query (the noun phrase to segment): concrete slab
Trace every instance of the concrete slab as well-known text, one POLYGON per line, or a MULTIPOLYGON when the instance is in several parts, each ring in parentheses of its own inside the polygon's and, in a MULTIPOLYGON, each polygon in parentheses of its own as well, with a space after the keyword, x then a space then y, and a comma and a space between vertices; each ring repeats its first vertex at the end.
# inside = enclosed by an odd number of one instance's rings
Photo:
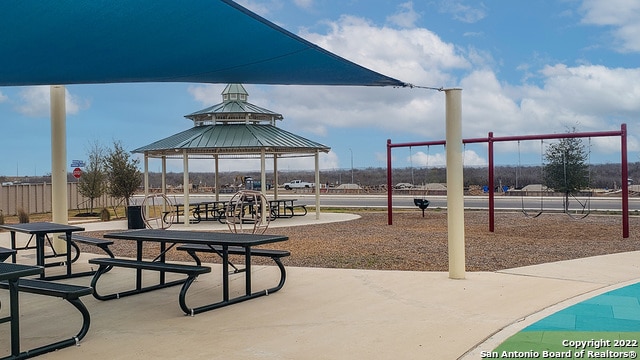
MULTIPOLYGON (((383 271, 287 267, 288 277, 284 289, 271 295, 189 317, 183 314, 178 305, 178 286, 105 302, 90 297, 83 298, 92 316, 92 324, 88 334, 78 347, 68 348, 40 357, 46 359, 86 358, 97 359, 144 358, 237 359, 479 359, 479 352, 492 350, 501 340, 548 313, 585 298, 640 279, 636 253, 623 253, 493 272, 470 272, 465 280, 451 280, 445 272, 383 271)), ((75 334, 80 321, 76 311, 59 300, 30 294, 21 294, 21 317, 23 349, 75 334)), ((215 271, 199 278, 193 287, 188 301, 198 304, 220 295, 220 264, 210 264, 215 271)), ((277 268, 268 266, 255 266, 253 286, 270 286, 277 276, 277 268)), ((124 286, 132 281, 132 272, 126 269, 114 269, 104 277, 106 287, 124 286)), ((0 324, 0 357, 8 354, 8 324, 0 324)), ((88 268, 87 259, 103 255, 82 254, 77 270, 88 268)), ((18 262, 33 263, 33 254, 21 251, 18 262)), ((239 292, 244 281, 241 274, 232 283, 232 289, 239 292)), ((64 282, 89 285, 91 278, 75 278, 64 282)), ((8 304, 7 294, 0 292, 0 303, 8 304)), ((0 247, 8 240, 8 234, 1 233, 0 247)), ((100 223, 102 230, 107 223, 117 231, 116 222, 100 223)), ((0 309, 0 318, 9 310, 5 306, 0 309)))

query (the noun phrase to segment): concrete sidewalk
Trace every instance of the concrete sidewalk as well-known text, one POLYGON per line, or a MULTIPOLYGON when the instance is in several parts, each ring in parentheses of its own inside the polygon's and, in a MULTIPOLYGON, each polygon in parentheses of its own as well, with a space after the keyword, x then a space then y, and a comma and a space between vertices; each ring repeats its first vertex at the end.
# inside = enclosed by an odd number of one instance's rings
MULTIPOLYGON (((83 299, 92 315, 91 328, 79 347, 72 347, 40 357, 46 359, 89 358, 94 359, 156 358, 161 359, 432 359, 479 359, 480 351, 490 351, 502 341, 523 327, 560 308, 619 286, 640 280, 638 251, 513 269, 497 272, 470 272, 465 280, 450 280, 446 272, 380 271, 287 267, 287 281, 283 289, 274 294, 189 317, 184 315, 178 305, 178 286, 102 303, 90 296, 83 299)), ((80 321, 76 311, 59 300, 28 294, 21 294, 22 346, 28 348, 75 334, 80 321)), ((190 291, 189 301, 195 303, 220 295, 220 264, 211 264, 213 272, 199 278, 190 291)), ((254 267, 253 286, 270 285, 277 277, 277 268, 254 267)), ((103 277, 113 286, 131 281, 132 273, 126 269, 114 269, 103 277)), ((1 324, 0 340, 8 345, 8 324, 1 324)), ((243 276, 239 275, 232 283, 232 290, 243 288, 243 276)), ((91 278, 76 278, 64 282, 88 285, 91 278)), ((33 262, 33 255, 21 251, 20 262, 33 262)), ((83 254, 77 266, 86 266, 86 260, 97 255, 83 254)), ((6 355, 8 346, 1 344, 0 356, 6 355)), ((8 304, 6 294, 0 292, 0 302, 8 304)), ((5 245, 6 233, 1 233, 0 246, 5 245)), ((0 311, 0 316, 7 311, 6 305, 0 311)))

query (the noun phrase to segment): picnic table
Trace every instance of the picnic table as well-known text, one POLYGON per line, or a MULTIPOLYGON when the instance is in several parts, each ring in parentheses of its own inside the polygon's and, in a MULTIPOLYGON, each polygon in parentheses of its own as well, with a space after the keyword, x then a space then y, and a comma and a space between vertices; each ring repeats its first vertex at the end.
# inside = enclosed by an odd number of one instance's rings
POLYGON ((254 246, 285 241, 289 238, 281 235, 266 235, 192 231, 181 231, 154 229, 141 229, 105 234, 105 238, 136 241, 136 259, 105 258, 89 260, 89 263, 100 265, 93 279, 91 284, 94 289, 94 296, 101 300, 108 300, 141 293, 178 284, 183 285, 179 295, 179 304, 185 314, 192 315, 272 293, 277 291, 284 285, 285 277, 285 270, 278 258, 289 255, 288 251, 264 252, 254 246), (198 251, 214 252, 222 258, 222 279, 223 289, 222 300, 196 307, 187 306, 186 300, 187 290, 197 275, 210 272, 210 267, 203 267, 200 261, 193 254, 198 251), (251 260, 252 256, 268 256, 277 259, 276 263, 280 270, 281 275, 279 284, 275 287, 258 291, 252 291, 252 281, 251 260), (136 269, 136 285, 134 289, 105 295, 100 294, 97 290, 99 279, 109 266, 136 269), (229 265, 235 269, 234 273, 245 272, 245 294, 231 298, 229 289, 230 279, 229 265), (188 251, 196 260, 196 265, 187 265, 179 263, 170 263, 166 261, 166 252, 177 246, 181 250, 188 251), (159 243, 159 254, 151 261, 143 259, 143 249, 145 243, 159 243), (143 270, 160 271, 160 277, 157 284, 143 286, 142 277, 143 270), (229 261, 229 254, 244 254, 244 269, 239 269, 229 261), (164 276, 165 272, 186 274, 188 278, 166 282, 164 276))
MULTIPOLYGON (((88 272, 72 273, 72 264, 77 257, 79 249, 76 247, 76 258, 72 259, 72 246, 75 246, 72 240, 72 233, 86 230, 81 227, 49 222, 35 222, 36 223, 1 224, 0 229, 10 230, 11 236, 11 248, 16 251, 30 249, 36 249, 36 265, 45 268, 53 266, 66 266, 66 271, 64 275, 51 276, 47 277, 44 270, 40 275, 40 279, 54 280, 81 276, 92 275, 94 272, 88 272), (64 233, 66 248, 65 254, 58 254, 53 248, 48 233, 64 233), (32 235, 25 246, 18 246, 16 240, 16 234, 18 232, 32 235), (51 262, 47 263, 46 259, 59 257, 65 257, 65 260, 61 262, 51 262), (53 254, 46 254, 46 250, 47 242, 53 251, 53 254), (31 245, 31 242, 35 236, 35 245, 31 245)), ((16 263, 16 252, 11 257, 13 263, 16 263)))

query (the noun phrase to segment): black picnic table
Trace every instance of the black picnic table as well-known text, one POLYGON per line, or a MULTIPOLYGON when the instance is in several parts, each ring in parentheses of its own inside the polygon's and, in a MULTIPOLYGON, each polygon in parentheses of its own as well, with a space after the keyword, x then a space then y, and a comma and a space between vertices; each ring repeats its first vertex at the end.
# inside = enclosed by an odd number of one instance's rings
MULTIPOLYGON (((44 270, 40 275, 40 279, 54 280, 81 276, 92 275, 94 272, 88 272, 72 273, 72 265, 73 261, 71 257, 72 252, 71 250, 73 243, 71 238, 73 232, 84 231, 84 228, 76 226, 46 222, 36 222, 32 223, 6 224, 0 224, 0 229, 10 230, 11 234, 11 246, 12 250, 36 249, 36 265, 44 268, 52 266, 66 265, 66 270, 65 274, 46 277, 44 270), (49 233, 65 233, 66 254, 57 254, 54 248, 54 253, 50 255, 45 254, 46 240, 49 233), (18 232, 32 235, 26 246, 22 247, 17 246, 16 241, 16 233, 18 232), (66 259, 62 262, 53 262, 47 263, 45 259, 49 258, 62 257, 63 255, 66 259), (36 246, 30 246, 30 241, 35 237, 36 246)), ((15 252, 12 256, 12 262, 16 263, 17 258, 15 252)))
MULTIPOLYGON (((223 292, 222 300, 194 308, 189 308, 181 302, 181 306, 186 313, 192 315, 272 293, 280 289, 284 281, 284 274, 281 274, 281 282, 277 287, 258 291, 252 291, 251 254, 252 247, 265 244, 280 242, 288 240, 288 236, 276 235, 230 233, 199 231, 148 229, 142 229, 103 234, 105 238, 136 241, 136 260, 142 263, 143 259, 143 244, 148 243, 160 243, 160 252, 152 262, 166 262, 166 252, 180 244, 198 244, 212 247, 221 247, 219 254, 222 259, 222 274, 223 292), (230 282, 229 259, 230 247, 240 247, 244 249, 244 267, 242 271, 245 275, 245 294, 230 299, 229 286, 230 282)), ((136 290, 129 292, 133 294, 149 291, 142 286, 142 267, 136 270, 136 290)), ((163 272, 161 271, 160 284, 148 287, 150 289, 160 288, 164 282, 163 272)), ((96 277, 100 275, 100 270, 96 273, 96 277)), ((174 283, 166 283, 171 287, 174 283)), ((282 267, 280 272, 285 272, 282 267)))

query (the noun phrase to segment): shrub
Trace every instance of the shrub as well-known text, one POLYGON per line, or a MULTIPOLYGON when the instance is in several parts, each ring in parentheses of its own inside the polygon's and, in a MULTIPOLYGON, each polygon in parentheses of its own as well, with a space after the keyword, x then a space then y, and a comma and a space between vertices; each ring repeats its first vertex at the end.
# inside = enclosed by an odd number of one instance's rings
POLYGON ((4 224, 5 222, 4 215, 1 209, 0 212, 0 225, 4 224))
POLYGON ((19 209, 17 213, 19 223, 29 223, 29 214, 23 209, 19 209))
POLYGON ((111 217, 109 210, 107 208, 103 208, 100 213, 100 217, 101 221, 110 221, 110 217, 111 217))

